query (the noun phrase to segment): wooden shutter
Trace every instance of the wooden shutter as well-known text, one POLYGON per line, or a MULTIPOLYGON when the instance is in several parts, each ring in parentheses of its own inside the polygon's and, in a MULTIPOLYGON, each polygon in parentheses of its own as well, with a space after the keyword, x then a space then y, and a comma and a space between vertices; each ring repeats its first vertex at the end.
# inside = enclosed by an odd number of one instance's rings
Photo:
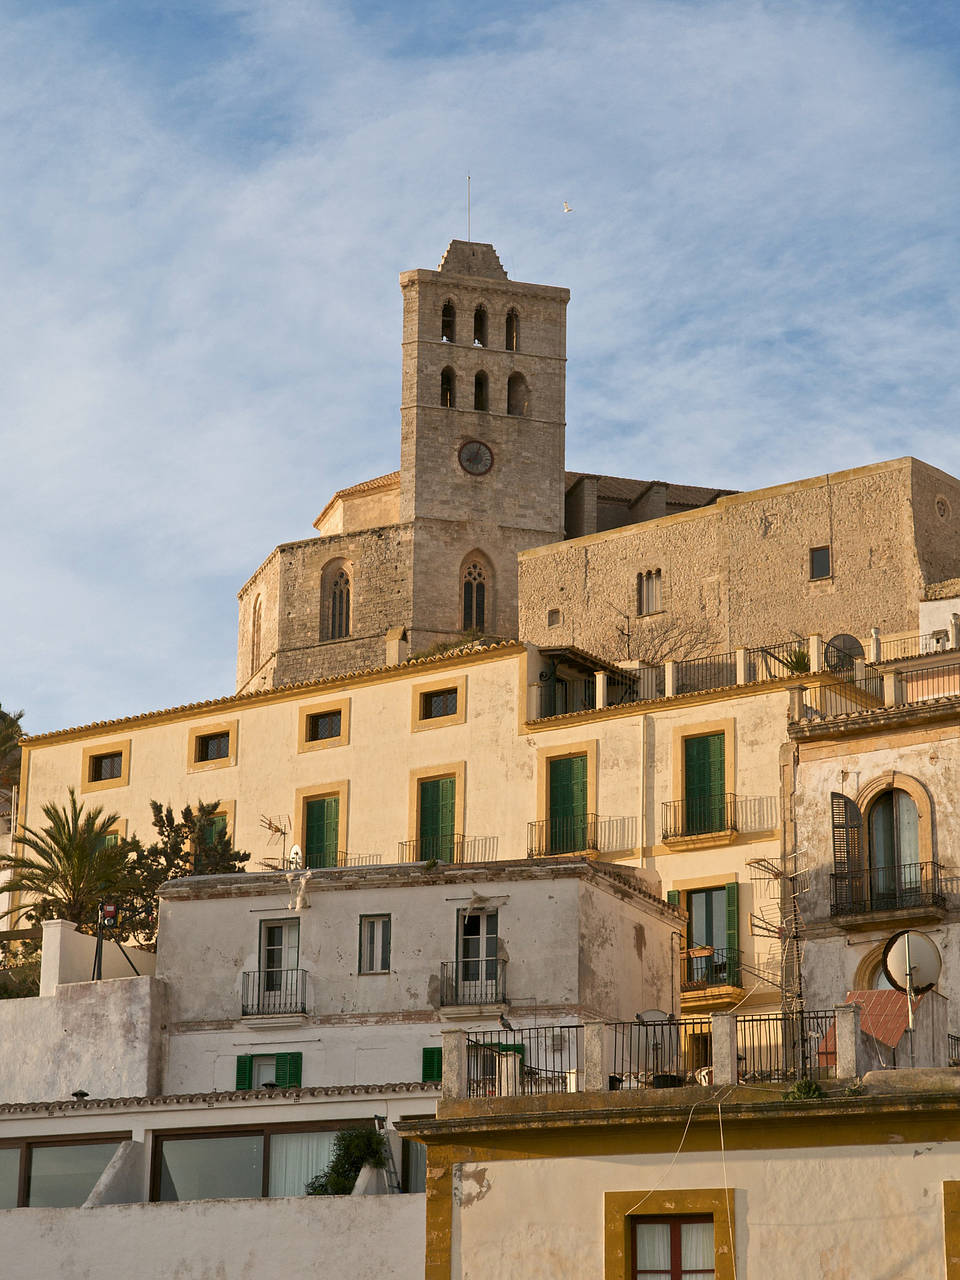
POLYGON ((684 793, 686 817, 686 833, 693 834, 722 830, 725 826, 724 803, 725 786, 724 733, 690 737, 684 740, 684 793))
POLYGON ((554 758, 549 761, 549 853, 578 852, 586 847, 587 787, 587 755, 554 758))
POLYGON ((305 806, 304 841, 305 866, 309 868, 333 867, 337 865, 339 829, 339 797, 332 796, 308 801, 305 806))
POLYGON ((666 896, 666 900, 668 904, 680 907, 680 892, 677 890, 668 890, 666 896))
POLYGON ((420 821, 421 859, 434 859, 447 862, 452 861, 454 838, 456 802, 456 780, 452 777, 423 780, 420 785, 420 821))
POLYGON ((302 1052, 292 1052, 275 1054, 275 1082, 278 1087, 300 1087, 302 1080, 302 1052))
POLYGON ((249 1090, 252 1086, 253 1060, 252 1055, 238 1055, 236 1059, 236 1084, 235 1086, 237 1090, 249 1090))
POLYGON ((423 1047, 422 1052, 422 1082, 440 1083, 442 1079, 442 1047, 423 1047))
POLYGON ((725 885, 726 899, 727 984, 734 986, 740 986, 739 925, 738 896, 738 882, 732 882, 725 885))
POLYGON ((867 900, 866 887, 863 881, 864 864, 863 857, 862 816, 858 807, 854 801, 840 793, 831 793, 833 855, 834 859, 833 906, 847 907, 867 900))

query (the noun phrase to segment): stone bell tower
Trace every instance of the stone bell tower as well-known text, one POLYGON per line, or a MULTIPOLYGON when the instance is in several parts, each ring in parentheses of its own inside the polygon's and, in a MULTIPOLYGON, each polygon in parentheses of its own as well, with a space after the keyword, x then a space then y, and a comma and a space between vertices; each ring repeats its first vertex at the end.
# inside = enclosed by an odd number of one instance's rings
POLYGON ((436 271, 414 270, 399 277, 404 299, 401 420, 400 520, 413 522, 413 612, 410 639, 414 647, 470 629, 511 638, 517 634, 517 552, 562 539, 564 522, 565 326, 568 289, 510 281, 492 245, 453 240, 436 271))

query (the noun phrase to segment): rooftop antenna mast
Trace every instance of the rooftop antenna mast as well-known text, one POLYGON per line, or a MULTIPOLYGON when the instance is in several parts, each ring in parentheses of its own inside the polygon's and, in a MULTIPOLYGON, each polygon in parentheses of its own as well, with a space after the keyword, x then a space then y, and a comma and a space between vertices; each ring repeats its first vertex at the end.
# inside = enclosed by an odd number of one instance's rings
POLYGON ((471 178, 469 172, 467 175, 467 241, 471 243, 471 178))

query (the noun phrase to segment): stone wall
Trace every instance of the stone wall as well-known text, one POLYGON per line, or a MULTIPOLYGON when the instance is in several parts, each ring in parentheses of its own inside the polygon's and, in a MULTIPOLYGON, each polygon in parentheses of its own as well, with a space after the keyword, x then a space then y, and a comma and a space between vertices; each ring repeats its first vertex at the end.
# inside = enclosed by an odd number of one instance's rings
POLYGON ((643 656, 649 647, 648 633, 657 633, 668 619, 684 635, 707 627, 700 653, 719 652, 819 633, 826 639, 842 631, 865 639, 874 625, 889 633, 915 629, 924 576, 948 577, 960 571, 960 543, 951 528, 960 518, 960 485, 923 464, 907 458, 720 499, 715 505, 559 545, 530 550, 520 556, 520 635, 533 643, 574 644, 593 653, 619 660, 643 656), (637 617, 636 575, 648 569, 662 570, 663 613, 637 617), (823 580, 810 580, 809 550, 830 545, 833 575, 823 580), (937 515, 935 490, 947 496, 952 514, 945 520, 937 515), (560 610, 560 623, 548 629, 547 616, 552 609, 560 610), (915 517, 915 494, 922 494, 922 512, 915 517))

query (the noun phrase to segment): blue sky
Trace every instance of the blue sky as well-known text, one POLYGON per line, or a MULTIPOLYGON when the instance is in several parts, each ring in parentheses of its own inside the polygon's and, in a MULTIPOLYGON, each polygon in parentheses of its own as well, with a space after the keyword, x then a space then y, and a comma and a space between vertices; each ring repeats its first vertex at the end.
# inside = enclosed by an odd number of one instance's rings
POLYGON ((449 239, 465 235, 465 173, 472 172, 474 238, 493 241, 513 278, 568 286, 568 466, 625 475, 746 489, 910 453, 960 475, 960 253, 960 5, 940 3, 595 0, 591 3, 329 3, 325 0, 0 2, 0 426, 8 548, 0 645, 0 702, 25 709, 32 733, 220 695, 233 689, 237 590, 276 543, 310 536, 312 521, 334 489, 394 468, 399 461, 399 271, 436 266, 449 239))

